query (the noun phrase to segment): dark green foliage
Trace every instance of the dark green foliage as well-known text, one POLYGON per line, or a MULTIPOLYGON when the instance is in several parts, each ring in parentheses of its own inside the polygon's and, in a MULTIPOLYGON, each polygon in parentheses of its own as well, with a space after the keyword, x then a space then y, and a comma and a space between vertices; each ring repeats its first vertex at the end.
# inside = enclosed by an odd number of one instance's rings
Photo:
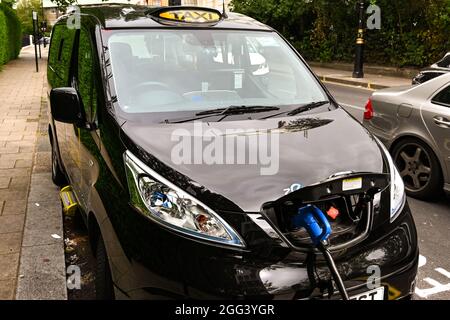
POLYGON ((49 55, 49 65, 52 67, 52 71, 48 73, 48 78, 50 85, 54 88, 70 86, 69 72, 70 70, 70 64, 72 56, 73 45, 76 31, 75 29, 69 29, 65 27, 65 21, 62 21, 54 26, 49 55))
POLYGON ((0 2, 0 65, 4 64, 10 60, 17 58, 20 52, 21 46, 22 36, 21 29, 21 25, 13 9, 12 9, 6 4, 0 2))
MULTIPOLYGON (((243 13, 270 25, 285 35, 307 59, 326 62, 339 61, 350 62, 354 61, 354 51, 357 28, 356 0, 233 0, 234 11, 243 13)), ((450 27, 450 0, 376 0, 376 4, 381 8, 382 30, 366 30, 366 40, 365 61, 374 64, 400 66, 425 66, 437 61, 450 49, 450 38, 448 34, 450 27)), ((370 5, 367 0, 366 6, 370 5)))

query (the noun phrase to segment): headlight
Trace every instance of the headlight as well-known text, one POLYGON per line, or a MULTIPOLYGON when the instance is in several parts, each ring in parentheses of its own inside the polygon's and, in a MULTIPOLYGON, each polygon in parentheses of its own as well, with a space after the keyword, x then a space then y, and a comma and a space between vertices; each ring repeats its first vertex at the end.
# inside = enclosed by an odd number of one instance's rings
POLYGON ((212 210, 186 192, 182 190, 147 166, 130 152, 126 150, 124 157, 127 175, 128 185, 131 197, 131 203, 147 217, 156 222, 168 228, 187 235, 201 239, 234 246, 245 247, 244 242, 234 230, 217 214, 212 210))
POLYGON ((390 188, 390 219, 392 223, 395 220, 401 212, 406 201, 405 189, 403 180, 398 171, 389 152, 384 145, 380 140, 376 138, 377 142, 384 152, 388 161, 390 176, 391 185, 390 188))

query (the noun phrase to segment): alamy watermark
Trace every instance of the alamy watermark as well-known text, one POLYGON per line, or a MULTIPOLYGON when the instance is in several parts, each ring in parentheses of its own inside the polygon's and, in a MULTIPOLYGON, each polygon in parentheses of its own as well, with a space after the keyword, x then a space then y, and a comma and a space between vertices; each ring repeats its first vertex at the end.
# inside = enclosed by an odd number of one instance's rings
POLYGON ((201 122, 196 121, 193 125, 193 130, 181 128, 174 130, 171 136, 171 141, 176 143, 171 151, 171 161, 177 165, 198 165, 202 164, 211 165, 250 165, 257 166, 260 170, 260 174, 265 176, 270 175, 276 175, 279 170, 279 133, 268 130, 254 129, 226 129, 224 132, 216 128, 210 128, 201 122))
POLYGON ((367 269, 367 273, 369 276, 366 283, 367 287, 369 290, 373 290, 379 288, 381 285, 381 268, 377 265, 370 265, 367 269))
POLYGON ((66 279, 68 291, 69 290, 80 290, 81 288, 81 270, 79 266, 75 265, 69 265, 66 270, 67 280, 66 279))
POLYGON ((77 30, 81 28, 81 11, 79 6, 74 5, 67 8, 67 13, 71 13, 67 20, 67 27, 72 30, 75 29, 77 30))
POLYGON ((378 5, 372 4, 370 5, 369 5, 366 11, 366 12, 369 16, 367 20, 367 29, 372 30, 380 30, 381 28, 381 9, 378 5))

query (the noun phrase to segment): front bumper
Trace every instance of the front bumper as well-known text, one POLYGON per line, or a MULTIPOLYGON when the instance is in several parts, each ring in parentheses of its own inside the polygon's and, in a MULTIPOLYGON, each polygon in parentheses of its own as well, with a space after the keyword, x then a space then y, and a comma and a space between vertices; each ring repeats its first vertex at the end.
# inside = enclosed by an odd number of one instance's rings
MULTIPOLYGON (((289 249, 277 247, 267 248, 257 254, 249 252, 238 252, 213 247, 181 238, 176 243, 172 240, 177 237, 173 234, 169 234, 172 243, 168 246, 161 242, 161 247, 153 253, 154 260, 150 263, 132 261, 127 279, 132 279, 125 282, 123 278, 114 280, 117 287, 116 296, 120 298, 143 299, 181 299, 185 298, 196 299, 281 299, 286 300, 323 298, 311 282, 311 258, 305 253, 293 252, 289 249), (166 256, 161 260, 161 254, 166 256)), ((408 205, 406 204, 401 215, 393 224, 387 223, 372 231, 368 238, 354 247, 332 253, 350 296, 369 291, 368 283, 374 266, 379 267, 381 278, 379 284, 386 287, 387 299, 400 299, 413 293, 417 271, 419 250, 417 244, 417 235, 413 219, 408 205)), ((330 279, 330 273, 321 255, 315 255, 313 260, 314 272, 322 280, 330 279)), ((337 292, 332 298, 339 299, 337 292)))

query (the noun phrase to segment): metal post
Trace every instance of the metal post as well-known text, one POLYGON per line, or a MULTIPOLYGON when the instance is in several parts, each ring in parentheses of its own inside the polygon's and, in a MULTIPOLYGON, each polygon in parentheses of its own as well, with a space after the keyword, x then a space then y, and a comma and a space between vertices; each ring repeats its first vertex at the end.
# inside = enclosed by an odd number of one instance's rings
POLYGON ((46 29, 45 25, 43 23, 42 32, 43 36, 43 40, 44 48, 46 48, 46 39, 45 35, 46 29))
POLYGON ((39 40, 40 32, 38 19, 38 15, 37 14, 36 21, 36 27, 38 35, 38 42, 39 52, 39 56, 40 60, 42 58, 41 51, 40 38, 39 40))
POLYGON ((45 49, 46 48, 45 33, 47 29, 47 23, 44 21, 41 22, 40 30, 42 34, 43 39, 43 43, 45 49))
POLYGON ((360 0, 358 5, 359 15, 359 19, 357 36, 356 43, 356 52, 355 63, 354 67, 353 78, 363 78, 364 76, 363 66, 364 60, 364 22, 365 14, 364 12, 365 4, 364 0, 360 0))
POLYGON ((35 52, 35 58, 36 68, 36 72, 39 72, 38 60, 37 43, 37 12, 35 11, 34 10, 32 14, 33 26, 33 36, 35 52))
POLYGON ((46 17, 45 16, 44 5, 43 1, 45 0, 42 0, 41 3, 42 14, 43 20, 41 23, 42 25, 42 29, 41 27, 42 34, 44 38, 44 48, 46 48, 45 36, 46 28, 46 20, 45 22, 46 17))

